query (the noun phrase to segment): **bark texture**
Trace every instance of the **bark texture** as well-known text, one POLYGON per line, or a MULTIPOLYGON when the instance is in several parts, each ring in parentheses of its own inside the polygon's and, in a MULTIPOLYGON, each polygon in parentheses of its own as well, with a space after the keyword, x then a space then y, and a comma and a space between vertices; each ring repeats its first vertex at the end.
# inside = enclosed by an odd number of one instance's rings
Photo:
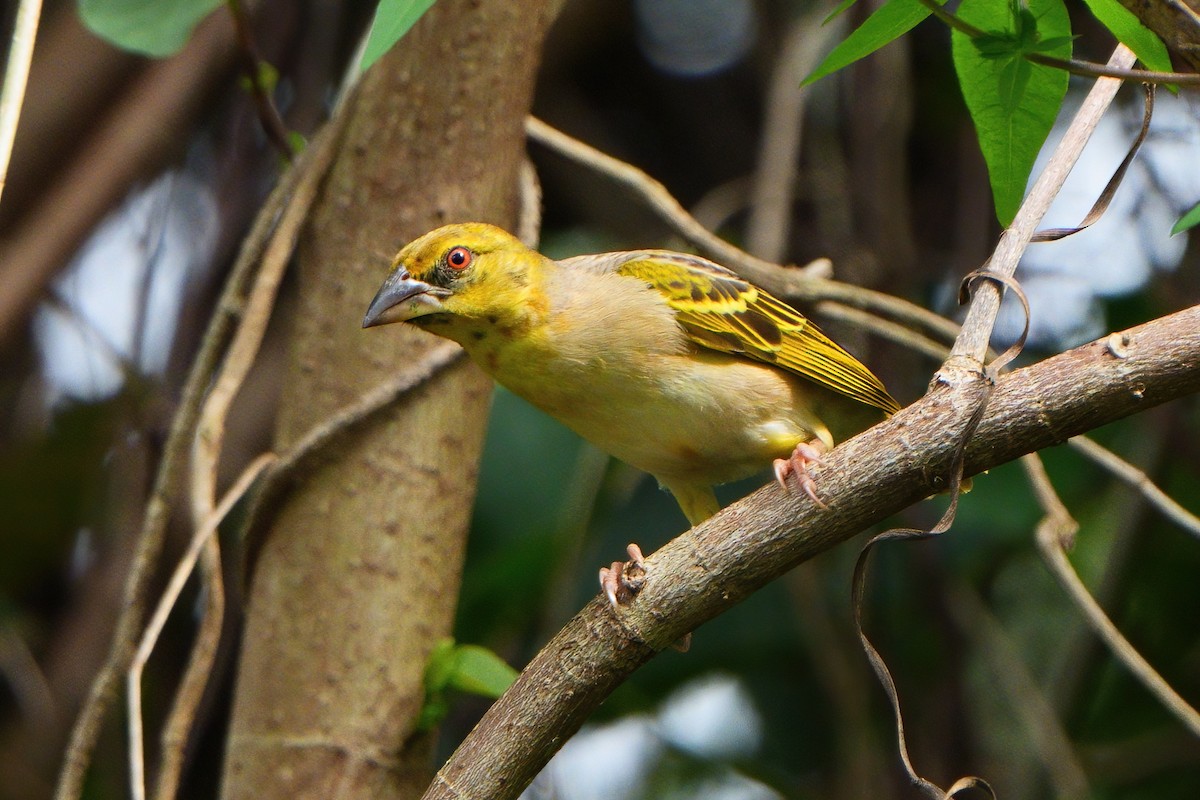
MULTIPOLYGON (((247 605, 247 620, 226 759, 224 798, 413 797, 429 782, 428 743, 414 733, 426 656, 435 642, 450 633, 491 383, 463 359, 406 398, 399 407, 350 434, 284 501, 258 556, 247 605)), ((359 321, 388 269, 388 256, 406 241, 441 223, 474 219, 513 228, 516 210, 516 174, 523 152, 522 122, 529 108, 543 34, 553 13, 544 0, 440 0, 396 48, 366 75, 350 108, 343 144, 299 249, 300 287, 290 362, 276 438, 280 451, 386 378, 416 367, 435 338, 404 325, 363 332, 359 321)))

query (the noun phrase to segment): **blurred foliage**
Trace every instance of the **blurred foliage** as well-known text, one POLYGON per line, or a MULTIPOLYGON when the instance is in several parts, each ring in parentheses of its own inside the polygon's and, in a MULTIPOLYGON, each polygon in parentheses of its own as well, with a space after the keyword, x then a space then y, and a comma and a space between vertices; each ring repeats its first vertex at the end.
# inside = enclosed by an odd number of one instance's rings
MULTIPOLYGON (((988 777, 1003 798, 1051 797, 1052 785, 1022 713, 1024 699, 1008 695, 996 670, 1026 671, 1056 714, 1096 798, 1192 798, 1200 781, 1200 746, 1092 637, 1037 555, 1032 532, 1041 514, 1018 464, 978 477, 951 532, 933 541, 881 547, 869 575, 867 626, 897 679, 917 768, 942 784, 966 772, 988 777), (975 643, 984 623, 966 591, 998 626, 1017 662, 1001 661, 975 643)), ((103 632, 121 605, 120 579, 150 481, 130 465, 130 440, 152 463, 172 409, 146 406, 135 387, 108 401, 42 408, 45 393, 28 332, 6 350, 0 378, 0 632, 25 644, 36 670, 11 657, 0 660, 0 799, 48 797, 68 726, 104 650, 103 632), (55 709, 42 715, 24 688, 44 681, 55 709)), ((787 241, 788 262, 829 255, 838 275, 952 314, 937 298, 984 257, 997 236, 986 175, 961 98, 956 95, 944 28, 926 23, 909 36, 811 87, 787 241)), ((689 653, 666 652, 637 673, 598 713, 600 721, 646 711, 689 678, 721 669, 743 679, 764 718, 765 747, 744 769, 788 797, 852 797, 852 777, 877 797, 911 797, 900 776, 889 709, 860 652, 849 612, 849 580, 858 545, 850 543, 818 558, 697 631, 689 653)), ((649 553, 686 527, 676 504, 648 478, 608 459, 521 400, 498 389, 484 455, 455 634, 456 641, 488 647, 519 668, 597 590, 595 572, 636 539, 649 553)), ((806 7, 789 1, 760 2, 757 45, 749 57, 715 73, 682 77, 660 73, 643 57, 627 4, 578 0, 571 2, 548 43, 534 111, 548 121, 649 171, 720 233, 745 245, 751 183, 761 146, 767 89, 783 35, 806 7)), ((1200 704, 1200 542, 1150 511, 1134 492, 1064 445, 1043 453, 1050 475, 1081 527, 1071 559, 1121 629, 1186 699, 1200 704)), ((555 256, 612 249, 682 245, 624 190, 536 147, 530 147, 545 190, 544 251, 555 256)), ((1186 508, 1200 511, 1200 409, 1195 398, 1107 427, 1096 438, 1136 463, 1186 508)), ((329 21, 302 4, 267 3, 277 24, 261 26, 262 48, 279 68, 279 92, 290 114, 320 116, 350 47, 337 43, 327 61, 310 57, 329 21), (315 91, 304 91, 313 64, 322 65, 315 91)), ((216 135, 219 175, 252 174, 245 164, 274 158, 252 131, 248 100, 232 89, 213 101, 198 135, 216 135)), ((920 397, 935 365, 896 346, 822 320, 823 327, 870 363, 904 403, 920 397)), ((1109 324, 1118 329, 1200 301, 1196 246, 1174 276, 1163 274, 1138 294, 1108 303, 1109 324)), ((269 387, 279 376, 282 331, 275 331, 230 432, 231 461, 256 453, 274 424, 269 387)), ((184 797, 211 797, 219 769, 230 680, 224 672, 207 703, 184 797)), ((185 664, 192 590, 151 665, 146 697, 160 715, 185 664)), ((177 364, 153 380, 158 396, 174 399, 212 303, 213 286, 197 282, 176 346, 177 364)), ((119 718, 110 723, 88 794, 97 800, 127 796, 119 718)), ((452 704, 441 734, 443 755, 470 729, 485 703, 472 699, 452 704)), ((257 204, 225 193, 222 207, 234 240, 257 204)), ((896 525, 931 525, 947 501, 935 497, 895 517, 896 525)), ((766 475, 722 491, 726 502, 768 480, 766 475)), ((1102 58, 1105 47, 1084 42, 1081 55, 1102 58)), ((86 115, 71 122, 78 131, 97 123, 86 115)), ((382 263, 399 242, 379 242, 382 263)), ((344 40, 362 32, 350 20, 344 40)), ((848 11, 857 24, 867 8, 848 11)))
POLYGON ((118 46, 139 54, 155 57, 164 57, 174 54, 186 44, 197 24, 222 4, 222 0, 78 0, 79 13, 85 23, 93 32, 118 46))
POLYGON ((60 409, 44 435, 22 441, 0 451, 0 507, 5 508, 6 526, 5 549, 8 557, 0 561, 0 586, 7 597, 27 599, 38 594, 39 584, 67 563, 74 538, 91 522, 103 514, 103 468, 109 457, 119 416, 110 404, 77 404, 60 409))

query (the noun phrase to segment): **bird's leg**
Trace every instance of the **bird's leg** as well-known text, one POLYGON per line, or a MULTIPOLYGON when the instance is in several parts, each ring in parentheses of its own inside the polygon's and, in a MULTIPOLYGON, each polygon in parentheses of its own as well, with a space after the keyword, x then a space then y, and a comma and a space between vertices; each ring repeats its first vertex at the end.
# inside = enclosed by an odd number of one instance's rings
POLYGON ((815 481, 808 472, 808 464, 824 464, 821 457, 828 449, 825 443, 818 437, 808 441, 797 444, 791 456, 786 459, 775 459, 774 464, 774 472, 778 482, 785 492, 789 490, 787 479, 790 475, 795 474, 799 485, 810 499, 821 508, 827 509, 826 505, 817 495, 815 481))
POLYGON ((643 586, 646 572, 643 554, 637 543, 630 543, 627 547, 629 562, 614 561, 610 567, 602 567, 599 571, 599 580, 602 589, 613 607, 629 602, 643 586))

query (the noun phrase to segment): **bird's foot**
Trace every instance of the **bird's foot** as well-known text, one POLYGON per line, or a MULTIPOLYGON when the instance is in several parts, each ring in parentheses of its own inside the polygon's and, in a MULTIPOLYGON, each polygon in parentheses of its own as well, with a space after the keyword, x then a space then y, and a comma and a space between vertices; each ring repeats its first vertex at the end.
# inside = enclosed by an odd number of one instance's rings
MULTIPOLYGON (((628 603, 641 589, 645 583, 646 568, 642 551, 636 543, 629 543, 627 550, 630 560, 626 562, 615 561, 610 567, 602 567, 599 571, 600 584, 611 605, 615 609, 622 604, 628 603)), ((688 652, 693 635, 689 632, 672 644, 673 649, 682 652, 688 652)))
POLYGON ((630 543, 627 547, 629 562, 614 561, 610 567, 602 567, 599 571, 599 579, 601 587, 613 608, 630 601, 644 585, 646 573, 644 557, 637 543, 630 543))
POLYGON ((815 481, 808 472, 808 464, 825 465, 821 458, 826 451, 826 446, 819 438, 797 444, 791 456, 786 459, 775 459, 774 464, 774 472, 778 482, 785 492, 789 490, 787 478, 794 473, 799 486, 814 503, 823 509, 828 509, 827 505, 817 495, 815 481))

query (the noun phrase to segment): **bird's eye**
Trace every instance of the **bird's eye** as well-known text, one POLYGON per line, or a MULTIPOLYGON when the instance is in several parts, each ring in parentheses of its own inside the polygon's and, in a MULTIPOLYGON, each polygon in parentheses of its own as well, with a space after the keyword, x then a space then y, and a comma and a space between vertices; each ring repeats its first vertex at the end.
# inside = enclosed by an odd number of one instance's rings
POLYGON ((456 246, 449 251, 445 258, 446 264, 452 269, 460 271, 467 268, 473 261, 474 254, 467 248, 463 246, 456 246))

